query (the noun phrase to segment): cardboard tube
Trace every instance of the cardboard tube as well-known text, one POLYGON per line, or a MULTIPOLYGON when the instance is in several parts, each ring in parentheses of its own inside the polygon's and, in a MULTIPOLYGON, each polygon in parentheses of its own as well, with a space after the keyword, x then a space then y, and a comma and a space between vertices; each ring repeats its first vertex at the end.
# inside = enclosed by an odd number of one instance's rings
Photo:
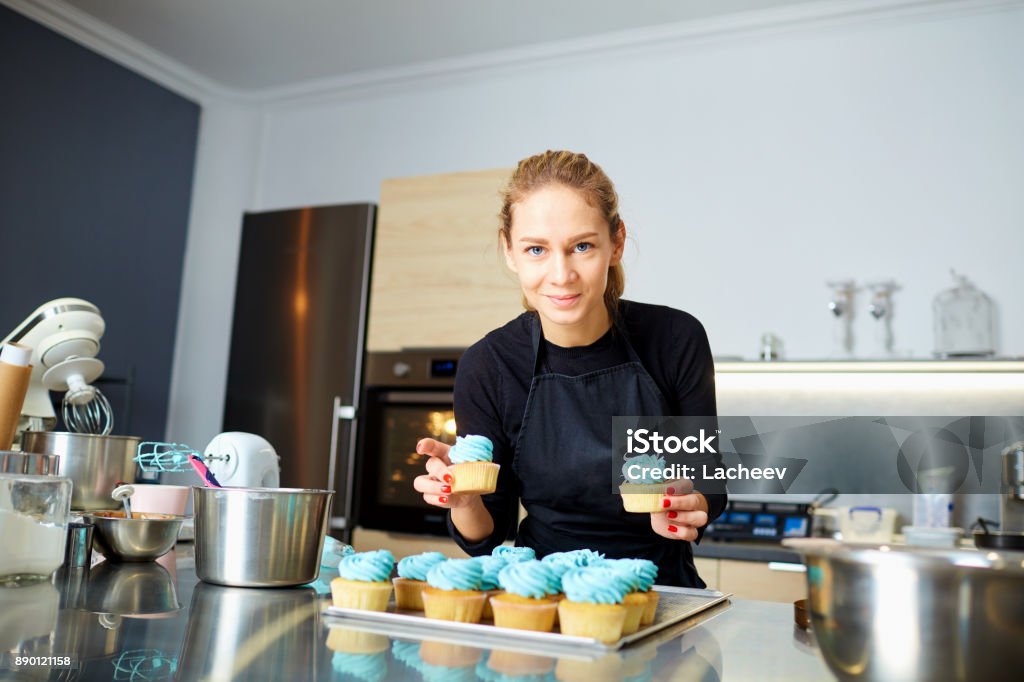
POLYGON ((32 373, 32 367, 28 364, 31 357, 31 348, 18 344, 6 344, 0 352, 0 450, 9 450, 12 444, 32 373))

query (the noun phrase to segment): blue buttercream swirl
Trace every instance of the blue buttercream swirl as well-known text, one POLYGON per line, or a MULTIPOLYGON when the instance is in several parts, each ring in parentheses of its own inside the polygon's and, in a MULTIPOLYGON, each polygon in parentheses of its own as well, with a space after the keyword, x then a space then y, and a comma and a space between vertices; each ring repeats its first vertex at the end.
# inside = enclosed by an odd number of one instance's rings
POLYGON ((571 569, 562 576, 562 590, 570 601, 604 604, 614 604, 621 603, 624 597, 630 590, 627 582, 617 570, 606 566, 589 566, 571 569))
POLYGON ((604 565, 608 565, 630 579, 632 590, 645 592, 650 590, 656 580, 658 572, 658 566, 651 561, 643 559, 618 559, 616 560, 605 560, 604 565))
POLYGON ((332 659, 332 667, 337 673, 350 675, 366 682, 379 682, 387 677, 387 659, 384 652, 372 654, 352 654, 340 652, 334 652, 332 659))
POLYGON ((536 556, 535 550, 529 547, 511 547, 500 545, 492 549, 492 556, 501 557, 510 563, 521 561, 534 560, 536 556))
POLYGON ((422 581, 426 581, 426 574, 430 567, 440 562, 447 560, 446 556, 439 552, 425 552, 420 554, 408 556, 399 561, 397 567, 398 576, 406 579, 422 581))
POLYGON ((656 478, 651 474, 654 469, 663 470, 666 466, 665 459, 659 456, 651 455, 638 455, 627 458, 622 467, 622 475, 626 483, 645 485, 655 485, 665 482, 660 476, 656 478))
POLYGON ((464 437, 457 437, 455 445, 450 448, 448 455, 450 462, 454 464, 469 462, 493 462, 493 444, 488 437, 477 435, 468 435, 464 437))
POLYGON ((498 576, 499 585, 506 591, 520 596, 537 599, 556 594, 561 591, 561 580, 559 574, 549 566, 538 560, 510 563, 501 570, 498 576))
POLYGON ((544 557, 542 561, 549 564, 562 565, 566 565, 570 567, 583 567, 604 560, 604 555, 598 552, 588 549, 580 549, 563 552, 558 552, 550 554, 544 557))
POLYGON ((482 569, 481 590, 494 590, 499 588, 498 577, 500 570, 504 568, 508 562, 504 556, 496 556, 484 555, 472 559, 480 564, 482 569))
POLYGON ((372 582, 380 582, 388 580, 395 564, 394 556, 387 550, 368 551, 347 556, 341 560, 338 569, 339 576, 344 579, 350 580, 372 582))
POLYGON ((427 571, 427 582, 432 587, 444 590, 469 590, 473 591, 481 589, 483 570, 480 562, 473 559, 450 559, 444 562, 436 564, 427 571))

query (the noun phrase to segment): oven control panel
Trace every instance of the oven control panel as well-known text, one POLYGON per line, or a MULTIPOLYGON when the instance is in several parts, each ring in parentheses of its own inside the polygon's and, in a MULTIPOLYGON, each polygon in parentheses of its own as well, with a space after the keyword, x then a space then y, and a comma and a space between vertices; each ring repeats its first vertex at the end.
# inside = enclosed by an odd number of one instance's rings
POLYGON ((442 387, 449 388, 453 386, 459 360, 464 349, 413 349, 394 352, 374 352, 367 355, 365 385, 383 387, 402 387, 407 386, 424 387, 442 387))

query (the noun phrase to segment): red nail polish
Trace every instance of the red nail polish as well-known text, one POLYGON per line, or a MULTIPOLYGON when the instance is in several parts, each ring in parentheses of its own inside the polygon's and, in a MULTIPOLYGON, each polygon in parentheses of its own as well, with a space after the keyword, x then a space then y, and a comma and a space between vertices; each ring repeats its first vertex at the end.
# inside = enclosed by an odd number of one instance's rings
POLYGON ((671 505, 671 501, 667 499, 663 499, 663 500, 662 504, 663 508, 667 508, 671 505))
POLYGON ((679 531, 677 527, 673 525, 669 525, 667 530, 671 533, 675 533, 679 531))
POLYGON ((444 474, 443 479, 446 483, 450 483, 449 484, 453 482, 453 478, 450 474, 444 474))
POLYGON ((668 487, 666 491, 666 494, 671 495, 675 494, 673 493, 675 492, 673 487, 668 487))
POLYGON ((668 513, 667 511, 667 517, 671 519, 675 519, 677 516, 677 512, 673 511, 669 511, 668 513))
POLYGON ((448 497, 444 496, 440 496, 442 497, 439 497, 439 502, 442 504, 446 504, 448 501, 448 497))
POLYGON ((441 492, 446 493, 450 493, 451 491, 451 486, 447 485, 445 485, 441 487, 441 492))

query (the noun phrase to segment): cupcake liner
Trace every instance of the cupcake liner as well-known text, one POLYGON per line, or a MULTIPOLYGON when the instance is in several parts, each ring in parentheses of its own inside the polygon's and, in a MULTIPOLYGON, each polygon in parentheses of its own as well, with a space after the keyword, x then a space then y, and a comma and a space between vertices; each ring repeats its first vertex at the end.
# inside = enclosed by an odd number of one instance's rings
POLYGON ((647 596, 644 593, 634 592, 626 595, 623 599, 623 604, 626 608, 627 613, 623 624, 622 635, 629 635, 638 631, 640 626, 641 621, 648 602, 647 596))
POLYGON ((494 614, 494 623, 496 627, 502 627, 543 632, 549 632, 553 629, 554 621, 558 606, 556 600, 550 599, 534 599, 505 592, 503 595, 492 597, 490 601, 494 614))
POLYGON ((622 637, 622 630, 627 610, 622 604, 597 604, 585 602, 574 602, 568 599, 563 599, 558 606, 559 619, 562 634, 592 638, 607 643, 614 643, 622 637))
POLYGON ((641 594, 646 594, 647 600, 647 604, 641 619, 641 625, 649 625, 654 623, 660 596, 658 592, 653 589, 647 592, 641 594))
POLYGON ((392 590, 392 584, 388 582, 373 582, 348 580, 338 577, 332 580, 330 585, 333 603, 335 607, 357 609, 371 611, 386 611, 392 590))
POLYGON ((491 590, 485 590, 485 598, 482 616, 482 620, 494 620, 494 615, 493 610, 490 602, 490 598, 505 593, 504 589, 495 589, 491 590))
POLYGON ((394 586, 395 594, 395 608, 405 610, 423 611, 422 590, 427 586, 427 582, 423 581, 397 577, 392 580, 394 586))
POLYGON ((453 477, 451 488, 451 493, 477 493, 481 494, 492 493, 496 490, 497 479, 500 465, 490 462, 466 462, 450 466, 449 470, 453 477))
POLYGON ((424 607, 424 612, 427 618, 472 623, 479 623, 481 619, 485 597, 485 593, 481 591, 443 590, 428 586, 422 592, 424 607))
POLYGON ((624 483, 619 486, 625 511, 633 513, 655 513, 663 511, 662 501, 665 494, 665 485, 653 485, 624 483))

